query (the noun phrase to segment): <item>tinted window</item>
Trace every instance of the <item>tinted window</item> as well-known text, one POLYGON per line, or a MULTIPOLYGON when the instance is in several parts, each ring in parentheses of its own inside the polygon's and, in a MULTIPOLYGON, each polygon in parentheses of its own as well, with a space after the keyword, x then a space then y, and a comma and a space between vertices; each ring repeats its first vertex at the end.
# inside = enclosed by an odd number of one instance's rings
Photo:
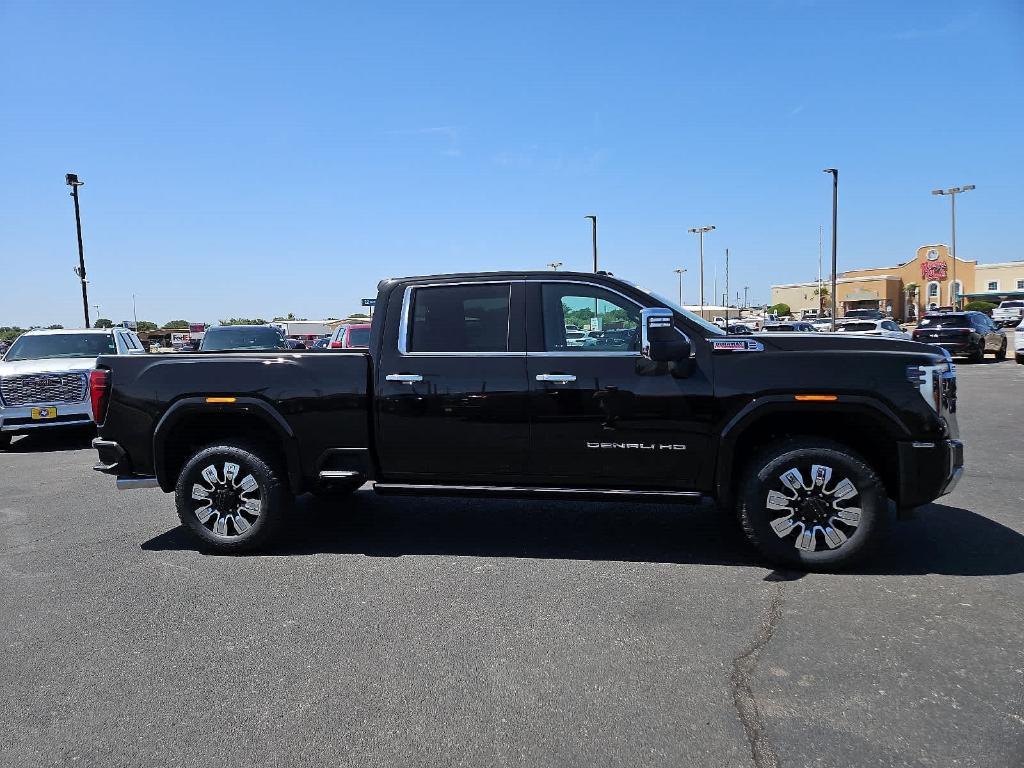
MULTIPOLYGON (((1024 307, 1024 301, 1004 301, 998 306, 1001 308, 1020 308, 1024 307)), ((1024 288, 1024 281, 1018 281, 1018 288, 1024 288)))
POLYGON ((414 289, 412 315, 409 330, 408 348, 409 352, 508 352, 510 284, 482 284, 420 288, 414 289))
POLYGON ((875 322, 857 322, 837 324, 837 331, 848 332, 857 332, 872 331, 876 329, 875 322))
POLYGON ((349 347, 368 347, 369 343, 370 332, 370 328, 354 328, 349 331, 348 344, 349 347))
POLYGON ((937 315, 935 316, 927 316, 921 319, 920 323, 920 327, 969 327, 971 324, 967 316, 963 315, 937 315))
POLYGON ((567 283, 547 283, 542 286, 542 308, 546 351, 569 352, 634 352, 639 350, 639 328, 641 307, 603 288, 567 283), (565 330, 566 325, 594 329, 588 332, 565 330))
POLYGON ((200 351, 249 350, 257 351, 266 350, 287 349, 288 345, 282 333, 276 328, 257 326, 216 326, 207 330, 201 343, 200 351))
POLYGON ((69 333, 67 334, 41 335, 35 336, 25 335, 15 341, 5 358, 7 361, 61 358, 85 358, 117 353, 112 334, 85 333, 77 334, 69 333))

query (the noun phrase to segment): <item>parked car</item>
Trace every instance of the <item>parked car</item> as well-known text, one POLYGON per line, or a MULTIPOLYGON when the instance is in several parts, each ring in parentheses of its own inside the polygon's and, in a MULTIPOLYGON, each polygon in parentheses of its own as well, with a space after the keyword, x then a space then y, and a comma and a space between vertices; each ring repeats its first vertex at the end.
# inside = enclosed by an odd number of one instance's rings
POLYGON ((768 560, 810 568, 837 568, 856 559, 881 538, 891 499, 900 508, 918 508, 952 489, 961 474, 963 450, 957 434, 955 372, 946 351, 899 340, 783 334, 736 338, 666 299, 605 273, 542 272, 451 274, 381 281, 371 349, 280 356, 236 353, 181 355, 165 360, 103 356, 92 396, 101 433, 95 442, 102 472, 117 476, 118 488, 155 487, 173 493, 180 521, 202 547, 221 552, 249 551, 272 542, 296 493, 349 493, 371 480, 378 493, 707 501, 735 510, 749 539, 768 560), (563 313, 597 301, 641 330, 628 349, 612 352, 568 345, 563 313))
POLYGON ((728 325, 725 329, 728 334, 735 335, 749 335, 753 332, 748 325, 737 323, 733 323, 728 325))
POLYGON ((992 352, 998 361, 1006 358, 1008 343, 1005 331, 982 312, 968 311, 966 312, 950 312, 930 313, 923 316, 912 334, 913 340, 940 346, 954 355, 965 355, 973 362, 979 362, 987 352, 992 352))
POLYGON ((214 352, 242 350, 255 352, 260 351, 288 350, 290 346, 282 330, 271 325, 231 325, 227 326, 213 326, 206 330, 198 352, 214 352))
POLYGON ((330 339, 329 346, 334 349, 345 348, 367 348, 369 344, 370 331, 372 327, 370 323, 360 323, 358 324, 344 324, 337 327, 332 335, 330 339))
POLYGON ((886 315, 879 310, 875 309, 854 309, 847 311, 842 319, 875 320, 885 319, 886 315))
POLYGON ((309 347, 301 340, 297 339, 287 338, 286 341, 287 347, 292 350, 305 350, 309 347))
POLYGON ((803 321, 779 321, 766 323, 762 329, 763 332, 795 332, 816 333, 817 331, 813 324, 803 321))
POLYGON ((993 321, 1005 327, 1016 327, 1024 317, 1024 300, 1007 300, 1000 303, 992 312, 992 317, 993 321))
POLYGON ((1014 337, 1015 359, 1018 364, 1024 364, 1024 319, 1015 327, 1014 337))
POLYGON ((912 339, 911 333, 904 331, 894 320, 851 320, 845 318, 836 322, 836 333, 879 336, 908 340, 912 339))
POLYGON ((312 349, 320 350, 329 348, 330 340, 329 335, 328 337, 317 339, 311 344, 309 348, 312 349))
POLYGON ((89 379, 100 355, 145 355, 146 351, 135 332, 122 328, 106 329, 60 330, 31 330, 14 341, 0 363, 0 449, 8 448, 14 436, 42 430, 88 425, 92 423, 92 407, 89 396, 89 379))

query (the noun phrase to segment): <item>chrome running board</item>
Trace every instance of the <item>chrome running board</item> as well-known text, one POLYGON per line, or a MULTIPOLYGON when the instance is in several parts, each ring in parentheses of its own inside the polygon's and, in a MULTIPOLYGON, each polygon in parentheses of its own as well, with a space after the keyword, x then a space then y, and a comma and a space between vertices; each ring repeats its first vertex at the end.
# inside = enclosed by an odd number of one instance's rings
POLYGON ((158 488, 159 484, 157 478, 153 477, 118 477, 116 480, 116 488, 120 491, 153 488, 158 488))

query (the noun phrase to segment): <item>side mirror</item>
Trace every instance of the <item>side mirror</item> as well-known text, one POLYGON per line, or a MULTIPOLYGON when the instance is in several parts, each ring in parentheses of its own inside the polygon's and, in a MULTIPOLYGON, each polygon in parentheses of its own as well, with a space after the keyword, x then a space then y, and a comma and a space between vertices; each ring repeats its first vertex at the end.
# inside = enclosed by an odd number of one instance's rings
POLYGON ((641 353, 644 358, 657 362, 668 362, 688 359, 691 351, 690 341, 674 328, 674 313, 666 308, 644 308, 641 314, 641 353))

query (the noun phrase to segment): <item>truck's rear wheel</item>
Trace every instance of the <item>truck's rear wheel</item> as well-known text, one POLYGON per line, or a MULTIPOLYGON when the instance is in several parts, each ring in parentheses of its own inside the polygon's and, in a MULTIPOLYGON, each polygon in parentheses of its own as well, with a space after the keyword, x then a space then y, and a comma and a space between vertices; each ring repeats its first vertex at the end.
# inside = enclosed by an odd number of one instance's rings
POLYGON ((199 541, 204 549, 224 553, 252 551, 266 545, 276 533, 286 512, 290 496, 273 463, 260 455, 258 447, 225 444, 206 447, 194 454, 183 467, 176 488, 176 505, 181 522, 199 541))
POLYGON ((879 535, 888 507, 887 495, 878 474, 857 454, 839 443, 817 438, 792 438, 760 451, 747 466, 738 497, 738 515, 747 537, 767 559, 774 563, 814 570, 833 570, 849 564, 864 555, 879 535))

